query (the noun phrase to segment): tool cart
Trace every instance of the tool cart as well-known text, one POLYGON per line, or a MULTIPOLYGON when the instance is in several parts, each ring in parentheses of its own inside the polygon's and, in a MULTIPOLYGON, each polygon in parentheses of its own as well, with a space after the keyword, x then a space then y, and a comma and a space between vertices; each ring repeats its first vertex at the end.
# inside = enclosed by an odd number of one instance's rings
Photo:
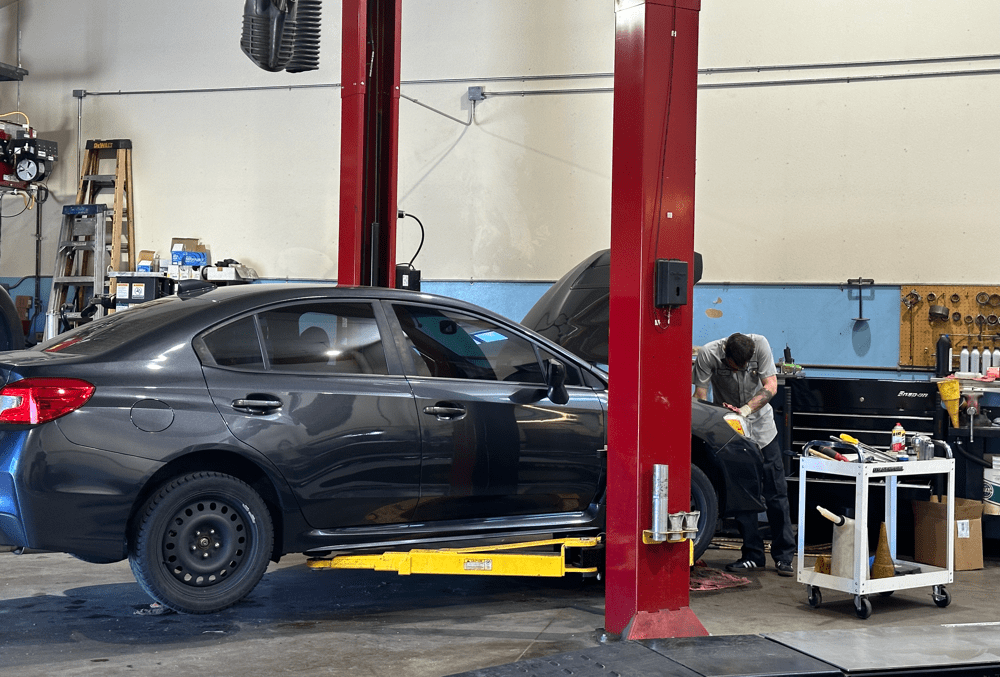
MULTIPOLYGON (((869 595, 889 596, 896 590, 930 586, 934 603, 943 608, 950 604, 950 595, 944 586, 954 580, 954 527, 947 528, 946 568, 900 561, 896 555, 897 503, 897 483, 900 477, 936 475, 946 475, 947 497, 955 497, 954 458, 938 458, 891 462, 850 462, 803 456, 800 460, 797 560, 797 581, 807 585, 807 601, 814 609, 822 603, 821 588, 854 594, 855 609, 859 618, 866 619, 873 613, 869 595), (806 496, 809 474, 853 478, 855 486, 855 507, 852 578, 822 573, 804 567, 806 496), (896 575, 890 577, 871 579, 868 552, 868 521, 870 501, 870 487, 873 483, 885 487, 885 519, 890 553, 896 575)), ((954 525, 954 500, 948 500, 946 525, 954 525)))

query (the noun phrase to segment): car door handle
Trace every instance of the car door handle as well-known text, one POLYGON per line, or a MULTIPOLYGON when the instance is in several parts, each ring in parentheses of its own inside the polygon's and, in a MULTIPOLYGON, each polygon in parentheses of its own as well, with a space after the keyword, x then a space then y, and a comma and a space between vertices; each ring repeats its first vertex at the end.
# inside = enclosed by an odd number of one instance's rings
POLYGON ((467 412, 464 407, 454 405, 444 406, 440 405, 428 406, 423 409, 424 413, 434 415, 440 420, 458 420, 464 417, 467 412))
POLYGON ((281 407, 283 403, 280 399, 274 398, 268 399, 248 398, 246 399, 237 399, 232 402, 233 409, 246 413, 257 414, 262 414, 270 412, 281 407))

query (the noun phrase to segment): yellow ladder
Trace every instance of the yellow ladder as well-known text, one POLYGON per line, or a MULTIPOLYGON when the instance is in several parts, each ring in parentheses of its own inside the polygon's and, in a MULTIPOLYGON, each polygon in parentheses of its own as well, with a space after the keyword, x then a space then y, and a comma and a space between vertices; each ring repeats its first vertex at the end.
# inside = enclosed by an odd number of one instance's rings
POLYGON ((598 567, 577 567, 566 565, 566 548, 591 548, 601 544, 602 538, 591 538, 563 538, 492 546, 449 549, 417 549, 405 552, 385 552, 379 555, 341 555, 326 559, 309 559, 306 565, 312 569, 366 569, 380 571, 394 571, 401 575, 422 574, 559 577, 569 573, 598 574, 598 567), (529 549, 559 545, 559 552, 511 553, 507 551, 529 549))
POLYGON ((112 250, 112 260, 108 263, 114 271, 135 271, 134 230, 134 219, 135 211, 132 172, 132 142, 128 139, 110 140, 87 140, 76 204, 98 204, 101 192, 107 189, 113 189, 113 196, 111 220, 111 244, 118 243, 120 248, 116 256, 112 250), (105 169, 111 164, 112 173, 102 173, 102 161, 105 169))
POLYGON ((89 319, 104 316, 105 310, 102 306, 88 307, 93 297, 104 294, 108 285, 113 289, 115 283, 114 272, 135 270, 134 233, 134 202, 132 184, 132 145, 129 139, 91 140, 87 142, 81 172, 76 204, 64 206, 45 327, 46 340, 89 319))

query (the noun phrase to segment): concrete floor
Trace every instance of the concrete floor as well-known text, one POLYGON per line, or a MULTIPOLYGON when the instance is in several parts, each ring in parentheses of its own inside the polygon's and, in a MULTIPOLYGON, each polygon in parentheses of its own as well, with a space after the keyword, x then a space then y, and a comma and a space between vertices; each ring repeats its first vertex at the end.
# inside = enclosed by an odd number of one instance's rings
MULTIPOLYGON (((413 576, 357 571, 308 571, 301 556, 290 556, 271 568, 250 598, 233 608, 211 616, 138 616, 133 611, 150 602, 133 578, 127 563, 90 565, 63 554, 2 554, 0 561, 0 672, 23 676, 151 674, 169 670, 222 677, 264 675, 364 675, 401 677, 446 675, 597 646, 604 621, 604 585, 575 580, 413 576)), ((819 609, 808 608, 804 586, 769 569, 750 575, 749 585, 717 591, 691 593, 691 607, 710 633, 743 635, 769 632, 996 622, 1000 585, 1000 559, 993 555, 983 571, 957 572, 949 608, 936 608, 927 589, 903 590, 887 598, 873 597, 874 615, 864 622, 855 616, 851 597, 828 591, 819 609)), ((717 569, 737 558, 737 551, 711 549, 703 559, 717 569)))

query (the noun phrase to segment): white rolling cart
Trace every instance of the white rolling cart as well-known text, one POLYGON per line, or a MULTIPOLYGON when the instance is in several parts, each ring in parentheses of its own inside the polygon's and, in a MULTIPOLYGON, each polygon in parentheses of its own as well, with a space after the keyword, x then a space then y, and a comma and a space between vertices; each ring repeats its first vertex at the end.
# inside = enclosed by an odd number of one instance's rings
POLYGON ((897 590, 931 586, 933 601, 940 607, 947 607, 951 596, 944 587, 954 579, 954 507, 954 458, 940 458, 918 461, 861 463, 829 460, 804 456, 800 460, 797 560, 797 581, 807 585, 807 601, 812 608, 818 607, 822 602, 821 588, 853 594, 858 618, 867 619, 873 611, 868 596, 876 593, 887 597, 897 590), (810 473, 855 479, 854 576, 849 578, 820 573, 804 566, 805 525, 807 480, 810 473), (902 561, 896 557, 897 502, 897 481, 900 476, 947 474, 947 568, 902 561), (869 488, 872 481, 885 484, 885 517, 891 557, 896 565, 908 564, 919 568, 919 572, 878 579, 870 579, 868 547, 869 488))

